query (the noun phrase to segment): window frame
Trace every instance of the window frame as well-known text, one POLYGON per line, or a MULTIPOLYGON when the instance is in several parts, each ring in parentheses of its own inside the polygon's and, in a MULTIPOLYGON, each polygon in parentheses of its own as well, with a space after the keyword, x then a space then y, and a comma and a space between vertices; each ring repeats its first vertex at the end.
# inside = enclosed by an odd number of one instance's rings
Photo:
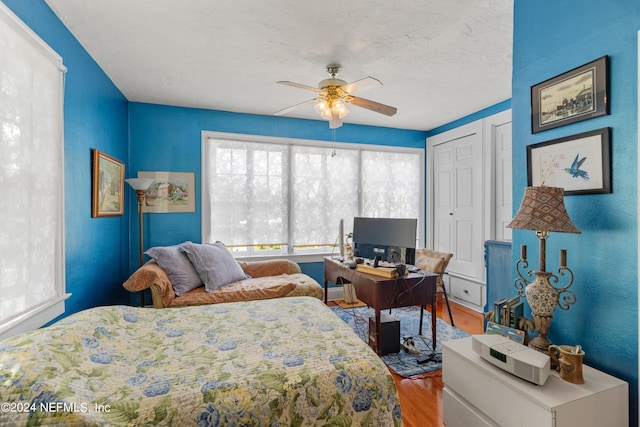
MULTIPOLYGON (((420 148, 348 142, 338 142, 322 140, 314 140, 282 137, 220 132, 203 130, 201 136, 201 200, 202 204, 201 219, 201 241, 204 242, 211 219, 211 213, 208 209, 210 202, 208 189, 209 185, 206 182, 206 145, 209 139, 219 139, 242 142, 305 146, 340 149, 358 150, 359 165, 362 165, 362 151, 371 151, 397 153, 409 153, 419 155, 420 171, 419 205, 417 247, 424 245, 425 237, 425 186, 424 182, 425 170, 425 148, 420 148)), ((248 261, 253 260, 264 260, 280 258, 285 258, 301 262, 321 262, 323 258, 336 253, 328 252, 292 253, 291 246, 291 227, 290 225, 288 238, 289 248, 287 253, 235 255, 236 259, 248 261)), ((362 193, 362 174, 360 170, 360 178, 358 193, 358 202, 359 210, 361 213, 363 208, 362 193)), ((292 215, 293 203, 291 195, 291 187, 289 187, 288 207, 289 217, 292 215)), ((289 172, 291 171, 292 163, 289 159, 289 172)), ((291 183, 291 172, 288 178, 291 183)), ((336 232, 339 227, 336 223, 336 232)))
MULTIPOLYGON (((62 58, 4 4, 0 2, 0 20, 19 37, 23 39, 27 44, 33 47, 33 51, 24 52, 26 56, 37 54, 49 61, 59 74, 54 80, 53 73, 50 77, 57 87, 56 99, 60 101, 58 108, 50 117, 55 119, 59 134, 51 136, 51 140, 56 143, 59 157, 52 159, 58 172, 59 181, 55 184, 58 198, 58 222, 54 225, 56 238, 55 247, 55 253, 51 260, 54 266, 53 277, 54 296, 38 304, 29 306, 26 310, 0 321, 0 340, 16 334, 36 329, 53 320, 65 312, 65 302, 71 295, 66 292, 65 275, 65 239, 64 184, 64 75, 67 70, 63 63, 62 58)), ((31 98, 37 101, 42 94, 31 92, 31 98)), ((42 118, 36 116, 34 121, 42 118)))

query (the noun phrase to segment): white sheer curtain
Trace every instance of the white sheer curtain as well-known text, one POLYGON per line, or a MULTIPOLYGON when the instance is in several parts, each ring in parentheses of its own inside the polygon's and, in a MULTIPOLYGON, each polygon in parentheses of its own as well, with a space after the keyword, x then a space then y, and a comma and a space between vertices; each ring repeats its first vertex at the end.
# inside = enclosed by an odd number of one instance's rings
POLYGON ((4 6, 0 4, 0 107, 0 198, 2 205, 0 212, 0 330, 0 336, 8 335, 11 328, 26 329, 37 327, 63 312, 64 308, 58 304, 65 298, 64 275, 64 253, 63 140, 62 117, 64 68, 60 57, 51 50, 4 6), (51 311, 37 320, 29 320, 33 315, 40 316, 52 307, 51 311))
POLYGON ((204 132, 203 140, 203 242, 210 243, 220 240, 239 255, 302 254, 333 252, 339 239, 338 232, 339 221, 343 218, 345 234, 352 231, 354 217, 361 216, 405 218, 418 218, 421 224, 423 217, 423 150, 368 146, 364 150, 362 144, 329 144, 325 142, 290 140, 282 138, 239 135, 230 136, 213 132, 204 132))
POLYGON ((204 223, 205 241, 211 243, 219 240, 236 251, 251 252, 258 249, 264 252, 286 253, 288 240, 288 157, 288 146, 281 144, 274 144, 225 140, 209 141, 205 145, 204 191, 207 196, 210 219, 204 223))
POLYGON ((422 201, 420 196, 423 180, 422 168, 423 161, 422 156, 411 153, 376 151, 365 150, 362 154, 363 216, 386 218, 420 218, 421 212, 420 208, 422 201))
POLYGON ((292 241, 296 253, 330 251, 329 245, 335 244, 338 239, 338 227, 340 219, 345 219, 349 222, 358 214, 359 198, 359 151, 351 149, 333 149, 328 147, 310 146, 293 146, 292 151, 292 183, 293 217, 292 241))

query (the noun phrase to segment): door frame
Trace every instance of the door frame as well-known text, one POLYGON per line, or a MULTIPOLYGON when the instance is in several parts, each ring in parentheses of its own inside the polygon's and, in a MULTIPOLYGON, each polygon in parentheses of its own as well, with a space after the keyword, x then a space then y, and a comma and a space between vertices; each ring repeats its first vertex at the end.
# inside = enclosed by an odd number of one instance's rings
MULTIPOLYGON (((425 228, 427 233, 425 241, 425 247, 430 248, 434 248, 434 215, 432 207, 434 203, 434 147, 441 144, 474 135, 479 135, 481 140, 484 136, 483 131, 483 120, 477 120, 426 139, 426 175, 427 179, 426 188, 426 203, 425 216, 427 224, 425 228)), ((484 144, 483 142, 482 152, 484 158, 486 157, 484 144)), ((483 199, 483 218, 485 215, 485 202, 483 199)), ((483 234, 486 227, 486 223, 483 227, 483 234)), ((484 181, 481 188, 485 188, 484 181)), ((483 172, 483 182, 485 177, 483 172)), ((482 220, 484 225, 484 217, 482 220)))
POLYGON ((485 223, 484 240, 496 240, 497 234, 495 217, 496 215, 496 170, 495 157, 496 149, 495 128, 503 125, 512 121, 512 110, 509 109, 504 111, 490 116, 483 119, 484 125, 484 144, 485 148, 484 167, 485 197, 485 223))
MULTIPOLYGON (((426 138, 426 145, 425 174, 426 178, 425 195, 425 233, 425 247, 433 248, 434 215, 431 208, 434 202, 434 157, 433 153, 434 147, 440 144, 476 134, 481 135, 483 159, 483 180, 482 187, 484 192, 482 213, 483 241, 490 240, 495 237, 494 217, 495 213, 495 166, 494 162, 495 146, 495 140, 494 136, 496 127, 512 121, 512 110, 508 109, 439 134, 426 138)), ((483 269, 481 281, 486 282, 486 273, 483 269)))

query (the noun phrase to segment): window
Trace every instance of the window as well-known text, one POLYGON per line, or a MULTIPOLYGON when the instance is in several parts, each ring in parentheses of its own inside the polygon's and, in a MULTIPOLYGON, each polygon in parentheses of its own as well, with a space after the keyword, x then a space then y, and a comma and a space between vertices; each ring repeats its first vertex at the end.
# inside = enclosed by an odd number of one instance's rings
POLYGON ((416 149, 250 136, 209 132, 203 132, 203 242, 212 243, 220 239, 238 256, 322 254, 335 251, 338 243, 338 223, 343 218, 345 232, 351 231, 354 216, 418 218, 419 225, 423 223, 423 149, 416 149))
POLYGON ((280 253, 288 244, 287 240, 288 230, 287 218, 289 213, 288 194, 288 146, 279 144, 258 144, 249 142, 220 140, 215 144, 205 144, 205 189, 212 202, 207 206, 211 220, 208 228, 206 242, 222 241, 235 250, 243 252, 257 250, 267 253, 280 253))
POLYGON ((41 326, 64 312, 65 289, 64 282, 64 266, 63 127, 62 122, 63 100, 63 74, 65 70, 61 58, 46 45, 5 6, 0 2, 0 75, 0 198, 2 202, 0 215, 0 338, 41 326))

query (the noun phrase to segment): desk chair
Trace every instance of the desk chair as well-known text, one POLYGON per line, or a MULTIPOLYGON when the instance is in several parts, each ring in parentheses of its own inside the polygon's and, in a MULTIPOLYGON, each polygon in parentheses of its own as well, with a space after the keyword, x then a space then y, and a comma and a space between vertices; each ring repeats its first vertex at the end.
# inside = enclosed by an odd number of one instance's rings
POLYGON ((417 267, 424 271, 439 274, 437 278, 437 286, 438 292, 443 292, 452 327, 455 326, 452 315, 445 286, 444 287, 443 276, 450 260, 454 254, 450 253, 439 252, 428 249, 421 249, 416 251, 416 255, 415 258, 417 267))

